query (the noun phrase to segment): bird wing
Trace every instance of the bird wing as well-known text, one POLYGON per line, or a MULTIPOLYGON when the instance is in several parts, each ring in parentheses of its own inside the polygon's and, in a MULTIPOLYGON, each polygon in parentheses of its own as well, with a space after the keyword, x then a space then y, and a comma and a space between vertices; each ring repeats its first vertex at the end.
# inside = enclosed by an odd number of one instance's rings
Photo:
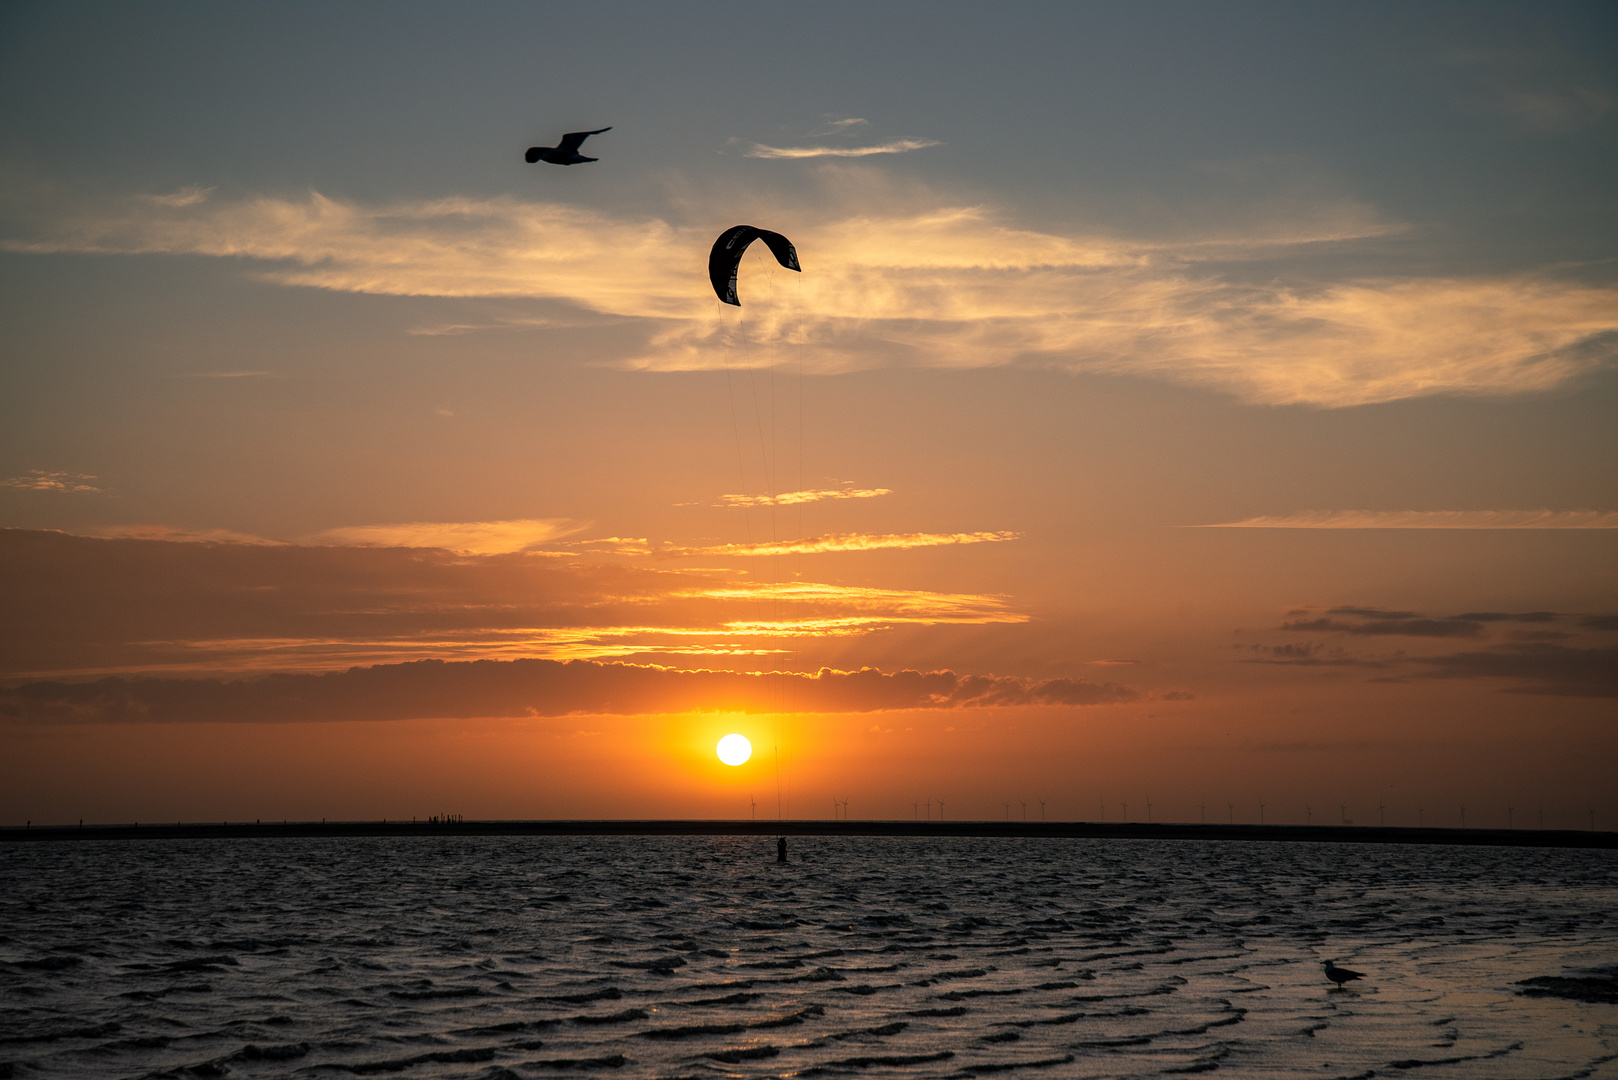
POLYGON ((1346 979, 1358 979, 1364 977, 1362 973, 1339 967, 1333 968, 1333 974, 1342 976, 1346 979))
POLYGON ((566 152, 577 152, 585 139, 589 136, 611 130, 610 126, 606 128, 589 131, 568 133, 564 135, 556 149, 566 152))

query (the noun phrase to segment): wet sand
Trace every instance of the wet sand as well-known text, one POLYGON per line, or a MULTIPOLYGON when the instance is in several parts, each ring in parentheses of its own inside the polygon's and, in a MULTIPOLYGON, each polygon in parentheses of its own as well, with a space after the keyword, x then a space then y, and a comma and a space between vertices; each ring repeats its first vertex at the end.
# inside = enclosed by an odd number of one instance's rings
POLYGON ((0 861, 0 1077, 401 1077, 410 1080, 515 1080, 605 1074, 622 1078, 864 1076, 965 1080, 978 1076, 1163 1079, 1192 1074, 1340 1080, 1419 1073, 1423 1080, 1618 1080, 1611 1004, 1597 995, 1618 942, 1618 854, 1578 849, 952 837, 798 837, 781 865, 773 838, 758 836, 438 836, 11 844, 0 861), (1322 973, 1327 958, 1366 977, 1339 990, 1322 973))

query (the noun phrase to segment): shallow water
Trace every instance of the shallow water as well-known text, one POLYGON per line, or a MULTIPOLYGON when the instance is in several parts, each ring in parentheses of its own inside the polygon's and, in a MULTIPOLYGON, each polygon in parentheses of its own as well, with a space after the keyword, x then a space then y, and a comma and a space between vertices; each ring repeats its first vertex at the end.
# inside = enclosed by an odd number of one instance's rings
POLYGON ((628 1077, 811 1075, 1145 1077, 1216 1071, 1230 1076, 1483 1078, 1618 1077, 1618 1006, 1518 996, 1515 981, 1618 959, 1618 854, 1600 851, 1291 844, 1009 839, 793 839, 790 864, 775 865, 773 841, 757 838, 501 838, 459 837, 11 844, 0 854, 0 1077, 238 1076, 537 1077, 589 1072, 628 1077), (1336 991, 1319 966, 1328 957, 1368 977, 1336 991))

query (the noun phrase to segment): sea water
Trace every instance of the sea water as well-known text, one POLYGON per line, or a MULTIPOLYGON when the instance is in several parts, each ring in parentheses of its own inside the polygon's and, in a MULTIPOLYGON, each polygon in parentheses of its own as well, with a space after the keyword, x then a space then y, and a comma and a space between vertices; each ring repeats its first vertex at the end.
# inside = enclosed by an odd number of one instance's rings
POLYGON ((791 1075, 1153 1077, 1209 1072, 1232 1076, 1618 1077, 1618 1005, 1523 996, 1518 981, 1618 960, 1618 854, 1603 851, 1179 841, 793 838, 787 864, 776 864, 774 839, 717 837, 507 838, 403 838, 13 843, 0 847, 0 1077, 530 1077, 588 1074, 634 1077, 738 1077, 791 1075), (1337 990, 1322 974, 1327 958, 1366 977, 1337 990))

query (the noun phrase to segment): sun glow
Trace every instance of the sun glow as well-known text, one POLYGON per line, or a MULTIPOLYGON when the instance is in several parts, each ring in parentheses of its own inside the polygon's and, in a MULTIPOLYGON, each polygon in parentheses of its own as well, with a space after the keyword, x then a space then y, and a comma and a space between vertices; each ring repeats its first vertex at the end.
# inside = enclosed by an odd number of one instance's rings
POLYGON ((750 741, 745 737, 739 734, 728 734, 720 739, 717 745, 717 754, 721 761, 730 766, 739 766, 746 762, 751 757, 752 747, 750 741))

